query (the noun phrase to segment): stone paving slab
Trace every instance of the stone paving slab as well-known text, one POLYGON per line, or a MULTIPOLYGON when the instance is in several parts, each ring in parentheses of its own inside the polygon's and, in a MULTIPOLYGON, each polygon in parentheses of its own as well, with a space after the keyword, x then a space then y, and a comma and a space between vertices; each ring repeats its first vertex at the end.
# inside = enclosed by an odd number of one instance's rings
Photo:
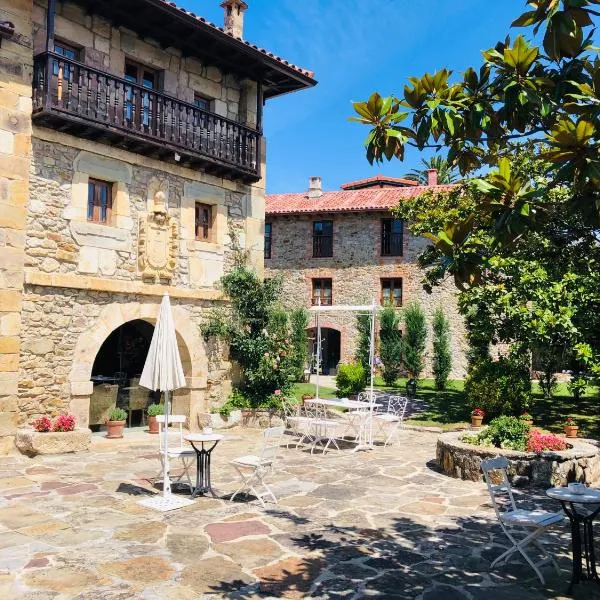
MULTIPOLYGON (((280 502, 263 507, 253 498, 228 499, 239 483, 228 460, 260 449, 260 431, 237 429, 229 432, 213 454, 213 482, 219 498, 199 498, 192 506, 169 513, 158 513, 139 506, 137 501, 155 491, 149 479, 157 473, 156 438, 136 439, 134 444, 97 444, 92 451, 74 455, 0 458, 0 599, 5 600, 130 600, 188 600, 206 598, 269 598, 465 600, 534 600, 570 598, 600 600, 600 585, 581 584, 570 597, 566 592, 570 575, 569 531, 566 523, 548 536, 548 542, 556 551, 562 574, 547 570, 547 584, 542 586, 531 569, 518 560, 490 571, 490 563, 507 547, 482 483, 453 480, 437 472, 433 463, 437 433, 405 431, 397 445, 357 454, 347 449, 322 455, 285 447, 271 485, 280 502)), ((518 498, 530 506, 558 509, 543 493, 518 491, 518 498)))

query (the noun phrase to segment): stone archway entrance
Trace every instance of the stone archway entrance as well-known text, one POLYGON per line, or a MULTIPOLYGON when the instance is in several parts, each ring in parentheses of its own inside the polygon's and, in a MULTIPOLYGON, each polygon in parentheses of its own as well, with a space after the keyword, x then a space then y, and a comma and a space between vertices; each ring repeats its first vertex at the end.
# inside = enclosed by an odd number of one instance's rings
MULTIPOLYGON (((159 311, 160 301, 146 303, 138 302, 107 305, 93 325, 85 332, 80 335, 76 345, 72 368, 69 378, 71 389, 70 410, 77 418, 81 426, 90 426, 91 402, 95 389, 93 377, 97 377, 100 367, 111 369, 118 363, 118 358, 111 362, 105 353, 104 348, 115 347, 115 341, 124 331, 145 338, 151 333, 159 311)), ((188 387, 176 391, 173 396, 173 411, 188 416, 190 430, 198 430, 198 414, 206 412, 205 401, 205 392, 207 385, 208 362, 203 342, 196 326, 184 308, 174 304, 172 310, 182 364, 188 387)), ((135 371, 138 363, 136 358, 129 368, 135 371)), ((121 387, 132 387, 131 385, 112 382, 121 387)), ((130 372, 117 370, 111 375, 114 379, 116 373, 130 372)), ((133 373, 134 379, 140 373, 133 373)))

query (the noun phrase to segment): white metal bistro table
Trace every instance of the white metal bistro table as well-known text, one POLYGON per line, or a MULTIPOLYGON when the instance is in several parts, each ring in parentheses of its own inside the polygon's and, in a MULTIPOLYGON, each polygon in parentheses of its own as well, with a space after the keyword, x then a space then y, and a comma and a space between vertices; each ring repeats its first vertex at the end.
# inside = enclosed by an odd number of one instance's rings
POLYGON ((327 406, 350 409, 366 409, 364 416, 360 418, 360 422, 354 452, 363 449, 373 449, 373 435, 372 430, 373 414, 373 410, 382 405, 375 402, 368 402, 346 399, 314 399, 306 399, 305 403, 317 404, 327 406))
POLYGON ((212 434, 192 433, 184 436, 185 440, 189 441, 196 452, 197 460, 197 469, 196 486, 192 493, 192 498, 209 492, 213 497, 217 497, 211 486, 211 453, 219 442, 224 439, 224 435, 211 433, 212 434), (209 448, 205 448, 205 444, 209 444, 213 443, 209 448))
POLYGON ((570 587, 580 582, 582 579, 600 581, 596 568, 593 523, 594 518, 600 513, 600 489, 589 488, 582 494, 576 494, 566 487, 548 489, 546 493, 549 497, 560 502, 571 523, 573 559, 573 571, 570 587), (581 524, 583 528, 583 553, 582 550, 581 524), (585 558, 586 572, 583 572, 583 558, 585 558))

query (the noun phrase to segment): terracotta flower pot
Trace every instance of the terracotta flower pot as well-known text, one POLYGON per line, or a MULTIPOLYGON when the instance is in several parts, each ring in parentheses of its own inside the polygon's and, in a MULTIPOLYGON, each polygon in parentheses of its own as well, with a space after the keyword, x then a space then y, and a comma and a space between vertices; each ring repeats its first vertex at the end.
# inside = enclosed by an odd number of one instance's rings
POLYGON ((578 426, 576 425, 566 425, 564 429, 567 438, 576 438, 577 436, 578 430, 578 426))
POLYGON ((106 421, 107 433, 106 437, 109 439, 118 439, 122 438, 126 421, 125 420, 121 421, 106 421))
POLYGON ((159 429, 157 419, 156 421, 156 416, 149 416, 148 418, 148 422, 149 428, 148 432, 152 434, 157 434, 159 433, 159 429))
POLYGON ((483 416, 481 415, 472 415, 471 418, 471 426, 475 428, 478 428, 482 426, 483 416))

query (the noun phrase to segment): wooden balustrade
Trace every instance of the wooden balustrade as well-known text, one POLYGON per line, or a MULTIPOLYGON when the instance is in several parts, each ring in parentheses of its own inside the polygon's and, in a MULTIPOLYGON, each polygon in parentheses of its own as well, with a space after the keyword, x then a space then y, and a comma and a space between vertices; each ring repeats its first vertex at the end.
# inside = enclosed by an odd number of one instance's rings
POLYGON ((34 118, 42 124, 94 139, 165 159, 175 159, 173 154, 178 153, 183 164, 200 164, 208 171, 254 181, 260 179, 260 135, 258 131, 216 114, 204 110, 156 90, 149 89, 51 52, 46 52, 35 57, 33 92, 34 118))

